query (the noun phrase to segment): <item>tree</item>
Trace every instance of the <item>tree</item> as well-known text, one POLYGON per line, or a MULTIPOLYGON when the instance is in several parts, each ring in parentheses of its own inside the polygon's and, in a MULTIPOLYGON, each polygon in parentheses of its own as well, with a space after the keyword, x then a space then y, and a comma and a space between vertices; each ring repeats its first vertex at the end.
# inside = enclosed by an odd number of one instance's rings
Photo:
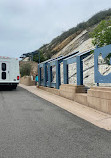
POLYGON ((20 71, 21 77, 26 76, 30 76, 31 69, 31 65, 29 63, 25 63, 25 64, 21 66, 20 71))
MULTIPOLYGON (((96 46, 100 47, 111 44, 111 20, 102 20, 100 23, 94 30, 91 34, 91 37, 95 39, 92 40, 92 43, 96 46)), ((110 64, 111 53, 107 56, 106 56, 105 60, 108 65, 110 64)))
POLYGON ((92 41, 92 43, 96 46, 97 45, 99 47, 105 46, 106 45, 111 44, 111 20, 102 20, 99 25, 95 28, 91 34, 90 34, 92 38, 94 38, 92 41))
MULTIPOLYGON (((42 51, 39 50, 40 54, 40 62, 42 62, 46 60, 45 56, 43 55, 42 51)), ((39 54, 35 54, 37 55, 34 55, 33 59, 34 61, 39 63, 39 54)))

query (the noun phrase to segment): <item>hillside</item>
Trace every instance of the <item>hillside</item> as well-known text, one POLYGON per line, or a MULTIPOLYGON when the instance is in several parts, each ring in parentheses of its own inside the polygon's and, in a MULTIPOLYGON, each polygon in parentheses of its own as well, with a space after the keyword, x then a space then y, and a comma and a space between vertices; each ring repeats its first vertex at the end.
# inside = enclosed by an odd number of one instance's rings
MULTIPOLYGON (((109 19, 111 16, 111 9, 108 10, 99 12, 95 15, 86 22, 84 22, 69 30, 51 41, 50 43, 43 46, 38 50, 36 51, 40 51, 40 53, 44 59, 45 60, 52 57, 56 57, 62 55, 66 55, 75 51, 82 51, 80 52, 86 51, 90 49, 93 49, 94 47, 92 43, 92 39, 89 35, 99 23, 101 20, 105 19, 109 19)), ((94 80, 94 57, 92 53, 90 56, 83 60, 83 69, 84 73, 83 75, 84 81, 84 85, 88 86, 89 87, 95 85, 94 80)), ((73 84, 74 82, 76 85, 76 78, 77 74, 76 69, 76 65, 75 63, 69 65, 69 83, 73 84)), ((105 75, 111 72, 111 66, 103 62, 101 57, 100 56, 99 70, 101 73, 105 75)), ((61 83, 63 83, 63 64, 61 64, 61 83)), ((55 73, 55 68, 53 68, 53 81, 54 83, 56 78, 55 73)), ((101 84, 104 85, 111 86, 111 84, 101 84)), ((34 54, 36 52, 35 50, 34 54)), ((36 59, 35 57, 34 59, 36 59)))
MULTIPOLYGON (((101 11, 90 18, 88 21, 84 22, 83 22, 63 33, 59 36, 53 39, 49 44, 45 44, 37 50, 31 52, 32 54, 37 52, 38 51, 40 52, 41 56, 41 61, 43 61, 52 57, 53 56, 57 56, 61 54, 67 54, 72 52, 73 51, 79 50, 82 51, 87 50, 93 47, 92 44, 89 34, 101 20, 108 19, 110 18, 111 14, 111 9, 106 10, 102 11, 101 11)), ((38 59, 36 55, 34 58, 34 61, 38 61, 38 59)), ((27 53, 26 54, 27 56, 27 53)))
POLYGON ((59 36, 54 39, 48 44, 45 45, 40 48, 39 47, 39 51, 46 57, 44 58, 50 58, 54 55, 58 54, 65 54, 70 53, 75 50, 79 50, 77 49, 79 46, 80 50, 81 50, 82 46, 80 47, 81 43, 83 46, 86 45, 88 46, 83 50, 91 49, 89 48, 92 47, 91 39, 89 39, 89 34, 101 20, 105 19, 109 19, 109 18, 111 15, 111 9, 107 9, 109 10, 102 11, 96 14, 87 21, 85 22, 83 22, 63 33, 59 36))

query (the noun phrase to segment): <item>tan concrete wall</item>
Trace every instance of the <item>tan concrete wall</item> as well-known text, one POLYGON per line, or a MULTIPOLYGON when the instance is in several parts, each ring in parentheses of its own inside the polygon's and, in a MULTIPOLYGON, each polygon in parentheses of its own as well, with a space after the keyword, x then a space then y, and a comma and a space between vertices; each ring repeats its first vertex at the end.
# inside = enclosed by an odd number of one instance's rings
POLYGON ((66 84, 67 85, 63 84, 65 85, 61 85, 60 88, 60 96, 64 97, 71 100, 74 100, 75 88, 74 86, 66 84))
POLYGON ((106 113, 111 114, 111 100, 104 99, 100 98, 92 97, 89 96, 87 97, 88 105, 93 108, 106 113))
POLYGON ((75 101, 84 105, 87 105, 88 107, 87 98, 87 93, 76 93, 75 96, 74 101, 75 101))
MULTIPOLYGON (((62 85, 61 85, 59 90, 54 88, 50 88, 41 86, 39 88, 44 90, 48 92, 50 92, 54 94, 59 95, 66 98, 71 100, 75 100, 75 96, 75 94, 79 93, 78 96, 80 94, 82 98, 82 99, 76 99, 77 100, 78 100, 79 103, 79 100, 83 100, 83 102, 86 102, 86 95, 82 95, 82 91, 83 92, 87 91, 85 90, 85 86, 80 86, 74 85, 64 84, 62 85)), ((79 96, 77 97, 79 98, 79 96)))
POLYGON ((65 98, 76 101, 77 102, 90 107, 103 112, 106 113, 111 114, 111 88, 105 87, 90 87, 92 88, 88 90, 88 93, 83 93, 86 91, 84 86, 77 86, 65 84, 66 85, 61 85, 59 90, 58 90, 54 88, 43 87, 41 85, 40 88, 44 90, 53 94, 59 95, 65 98))
POLYGON ((86 89, 85 90, 85 86, 80 86, 69 84, 64 84, 60 86, 60 96, 64 97, 71 100, 75 100, 76 96, 75 98, 76 93, 85 93, 86 89))
POLYGON ((111 91, 111 87, 104 87, 100 86, 102 87, 97 86, 95 87, 91 87, 91 89, 98 90, 111 91))
POLYGON ((69 92, 73 91, 71 92, 78 93, 85 93, 86 91, 86 89, 84 85, 76 86, 78 85, 70 84, 63 84, 60 86, 60 90, 64 90, 69 92))
POLYGON ((39 88, 46 91, 56 95, 60 95, 60 90, 54 88, 50 88, 41 86, 39 86, 39 88))
POLYGON ((100 88, 96 89, 91 89, 88 91, 88 95, 94 97, 105 99, 111 99, 111 91, 110 91, 103 89, 98 89, 100 88))
POLYGON ((105 87, 93 87, 89 90, 88 91, 88 97, 87 95, 88 106, 89 106, 98 110, 106 113, 111 114, 111 88, 105 87))
POLYGON ((25 76, 20 78, 20 83, 25 85, 30 86, 35 85, 35 81, 32 81, 30 76, 25 76))

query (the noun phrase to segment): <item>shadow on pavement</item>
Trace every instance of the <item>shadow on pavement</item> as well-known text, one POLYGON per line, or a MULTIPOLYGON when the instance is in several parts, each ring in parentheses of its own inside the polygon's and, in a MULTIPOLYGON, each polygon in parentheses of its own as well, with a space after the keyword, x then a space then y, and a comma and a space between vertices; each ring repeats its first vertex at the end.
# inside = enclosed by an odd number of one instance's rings
POLYGON ((16 90, 14 89, 10 86, 6 86, 0 85, 0 91, 11 91, 16 90))

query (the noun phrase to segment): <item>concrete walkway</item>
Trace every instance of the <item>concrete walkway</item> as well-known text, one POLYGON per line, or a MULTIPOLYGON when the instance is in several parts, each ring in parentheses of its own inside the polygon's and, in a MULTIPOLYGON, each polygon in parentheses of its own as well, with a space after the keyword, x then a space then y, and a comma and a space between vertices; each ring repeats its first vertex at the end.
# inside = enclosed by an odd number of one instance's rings
POLYGON ((38 96, 58 106, 79 117, 97 126, 101 128, 103 128, 107 130, 111 130, 111 115, 110 115, 103 113, 91 108, 78 103, 67 99, 53 94, 42 90, 38 88, 37 88, 34 86, 26 86, 22 84, 19 84, 19 86, 38 96))

